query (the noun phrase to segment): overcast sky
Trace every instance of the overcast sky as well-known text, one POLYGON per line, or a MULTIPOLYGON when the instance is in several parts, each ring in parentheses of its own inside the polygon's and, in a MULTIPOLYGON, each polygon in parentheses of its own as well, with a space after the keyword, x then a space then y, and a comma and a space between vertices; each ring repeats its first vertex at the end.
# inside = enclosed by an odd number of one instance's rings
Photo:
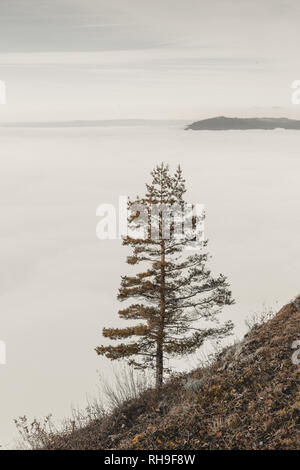
POLYGON ((299 77, 300 5, 297 0, 238 1, 160 0, 149 1, 139 0, 0 0, 0 80, 7 82, 8 104, 0 108, 0 121, 66 119, 160 118, 193 119, 217 112, 248 114, 299 115, 298 107, 290 106, 291 82, 299 77))

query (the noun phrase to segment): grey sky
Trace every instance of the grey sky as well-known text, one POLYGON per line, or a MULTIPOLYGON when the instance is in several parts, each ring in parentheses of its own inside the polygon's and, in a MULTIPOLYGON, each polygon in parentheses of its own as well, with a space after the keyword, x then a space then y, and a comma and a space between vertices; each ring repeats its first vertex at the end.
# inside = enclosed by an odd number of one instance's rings
POLYGON ((206 48, 221 48, 232 56, 233 49, 243 50, 243 55, 247 52, 266 52, 275 54, 295 50, 299 39, 298 23, 300 9, 298 0, 268 0, 264 2, 243 0, 233 1, 214 0, 210 1, 188 0, 154 0, 150 2, 143 0, 26 0, 1 0, 0 38, 1 52, 80 51, 147 48, 173 42, 180 44, 192 44, 206 48))
POLYGON ((127 0, 108 1, 98 0, 0 0, 0 79, 6 80, 8 89, 8 105, 0 109, 0 121, 31 120, 57 120, 57 114, 63 119, 159 118, 194 119, 220 112, 279 115, 283 114, 297 117, 298 108, 290 105, 290 84, 296 79, 299 68, 300 18, 300 6, 297 0, 240 1, 166 0, 161 1, 127 0))
POLYGON ((143 38, 141 33, 137 38, 131 28, 132 24, 129 23, 131 16, 123 12, 121 6, 117 9, 109 7, 109 2, 96 2, 89 0, 85 2, 75 0, 71 1, 61 0, 48 1, 42 0, 15 0, 9 1, 4 0, 1 6, 1 44, 0 51, 5 52, 78 51, 107 50, 125 48, 140 48, 155 44, 149 40, 143 38))

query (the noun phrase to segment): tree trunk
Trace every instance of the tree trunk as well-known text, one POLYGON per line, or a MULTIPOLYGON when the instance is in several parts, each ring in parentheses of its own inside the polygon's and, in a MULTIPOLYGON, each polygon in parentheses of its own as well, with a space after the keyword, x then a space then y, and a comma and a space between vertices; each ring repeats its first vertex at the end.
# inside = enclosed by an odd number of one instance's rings
POLYGON ((161 245, 161 279, 160 302, 160 318, 158 335, 156 357, 156 385, 158 388, 162 386, 163 382, 163 341, 164 329, 165 307, 165 242, 166 241, 162 240, 161 245))
POLYGON ((159 388, 162 386, 163 382, 163 352, 162 345, 158 343, 157 345, 156 358, 156 387, 159 388))

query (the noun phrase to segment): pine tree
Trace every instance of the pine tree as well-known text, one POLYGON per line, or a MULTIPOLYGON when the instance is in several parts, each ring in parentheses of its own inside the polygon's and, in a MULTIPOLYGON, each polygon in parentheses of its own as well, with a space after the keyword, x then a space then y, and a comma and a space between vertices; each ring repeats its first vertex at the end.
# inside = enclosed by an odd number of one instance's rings
POLYGON ((184 217, 178 218, 178 209, 181 216, 185 206, 184 195, 186 191, 185 184, 180 166, 172 176, 167 165, 161 164, 152 171, 152 183, 146 185, 147 191, 146 195, 128 203, 129 221, 134 228, 132 233, 123 238, 123 245, 131 247, 133 252, 127 259, 127 264, 134 265, 141 263, 146 266, 144 271, 132 276, 122 276, 118 297, 121 302, 131 298, 137 301, 119 311, 120 318, 130 320, 141 320, 139 324, 125 328, 103 328, 103 336, 112 340, 129 340, 115 346, 100 346, 95 349, 97 353, 113 360, 125 357, 129 364, 142 369, 149 367, 155 368, 157 388, 162 385, 164 372, 170 371, 165 365, 165 359, 192 353, 202 346, 206 339, 221 339, 232 333, 233 323, 229 321, 220 326, 218 316, 223 306, 234 303, 225 275, 213 278, 210 271, 206 266, 209 256, 205 249, 208 241, 204 241, 202 248, 189 256, 185 250, 195 239, 195 225, 197 221, 195 215, 190 216, 191 222, 189 235, 184 226, 184 217), (209 321, 211 325, 205 328, 202 324, 204 320, 209 321), (134 230, 144 230, 143 236, 137 234, 134 230), (178 224, 180 233, 178 237, 178 224), (168 208, 174 209, 173 213, 168 208))

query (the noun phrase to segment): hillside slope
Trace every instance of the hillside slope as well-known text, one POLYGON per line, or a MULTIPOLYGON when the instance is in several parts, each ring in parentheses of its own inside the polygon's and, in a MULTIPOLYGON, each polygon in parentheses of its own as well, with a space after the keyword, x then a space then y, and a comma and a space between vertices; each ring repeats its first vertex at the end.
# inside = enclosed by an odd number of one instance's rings
POLYGON ((126 403, 104 419, 93 421, 86 427, 68 434, 57 435, 48 442, 47 448, 52 449, 204 449, 300 449, 300 366, 292 363, 292 343, 300 337, 300 296, 295 301, 283 307, 273 319, 252 329, 242 342, 224 349, 213 365, 173 379, 164 386, 161 396, 155 390, 148 390, 137 400, 126 403))

